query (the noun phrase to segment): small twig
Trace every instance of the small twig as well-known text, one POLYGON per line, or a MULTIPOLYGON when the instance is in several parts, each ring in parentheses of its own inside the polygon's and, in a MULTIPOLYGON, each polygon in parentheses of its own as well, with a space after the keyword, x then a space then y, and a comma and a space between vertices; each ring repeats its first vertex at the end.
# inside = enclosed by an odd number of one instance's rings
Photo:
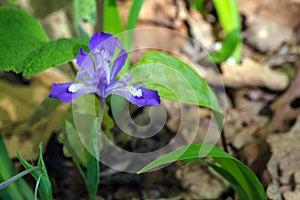
POLYGON ((103 27, 104 23, 103 24, 104 14, 104 0, 96 0, 96 4, 97 14, 96 24, 95 27, 96 31, 101 32, 103 31, 103 27))
POLYGON ((222 129, 221 134, 221 140, 223 148, 225 152, 230 153, 228 151, 226 137, 225 138, 225 133, 224 129, 222 129))

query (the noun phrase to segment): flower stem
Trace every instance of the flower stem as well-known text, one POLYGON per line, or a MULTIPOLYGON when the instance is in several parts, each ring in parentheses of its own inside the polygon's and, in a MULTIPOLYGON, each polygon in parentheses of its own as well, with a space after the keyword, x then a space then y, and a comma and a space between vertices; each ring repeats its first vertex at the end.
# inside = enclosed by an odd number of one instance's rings
POLYGON ((101 100, 99 110, 98 122, 99 126, 98 129, 99 127, 99 131, 101 131, 101 127, 103 120, 105 107, 106 101, 106 99, 102 99, 101 97, 100 102, 101 100))
POLYGON ((89 195, 90 200, 96 200, 97 198, 97 192, 100 181, 100 165, 99 158, 100 160, 101 143, 102 131, 101 127, 103 120, 106 100, 101 98, 100 101, 98 120, 96 130, 94 129, 97 133, 92 133, 91 138, 92 152, 89 153, 89 157, 87 165, 87 176, 85 179, 89 195))

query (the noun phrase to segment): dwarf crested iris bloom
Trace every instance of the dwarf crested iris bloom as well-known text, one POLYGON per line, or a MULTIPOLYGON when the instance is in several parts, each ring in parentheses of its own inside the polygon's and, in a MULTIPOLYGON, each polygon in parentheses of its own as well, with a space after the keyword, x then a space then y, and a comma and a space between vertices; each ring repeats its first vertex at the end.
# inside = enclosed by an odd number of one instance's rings
POLYGON ((138 106, 155 106, 160 104, 160 99, 157 91, 147 89, 141 86, 137 86, 129 85, 128 83, 131 79, 130 73, 120 77, 120 80, 116 80, 117 75, 125 64, 127 57, 127 53, 117 38, 110 34, 106 33, 96 33, 90 38, 89 45, 90 53, 86 53, 84 50, 80 49, 79 53, 76 58, 80 70, 77 74, 77 78, 80 82, 72 82, 53 84, 49 97, 59 99, 64 102, 67 103, 85 94, 92 93, 97 94, 100 98, 104 99, 111 94, 116 94, 122 96, 132 103, 138 106), (119 53, 114 60, 114 58, 117 47, 119 49, 119 53))

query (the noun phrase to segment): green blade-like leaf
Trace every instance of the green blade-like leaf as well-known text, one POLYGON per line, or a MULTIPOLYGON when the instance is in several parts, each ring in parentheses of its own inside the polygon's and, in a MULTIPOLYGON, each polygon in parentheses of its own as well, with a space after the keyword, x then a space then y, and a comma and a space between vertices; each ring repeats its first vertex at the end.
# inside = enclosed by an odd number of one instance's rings
POLYGON ((234 188, 238 194, 246 200, 267 200, 266 195, 263 188, 261 184, 253 172, 241 162, 228 154, 222 150, 210 144, 192 144, 190 146, 178 149, 165 155, 158 158, 150 163, 137 173, 141 173, 155 168, 162 165, 171 163, 175 161, 182 160, 200 159, 202 157, 210 157, 214 159, 214 160, 221 165, 213 168, 221 175, 225 178, 232 184, 234 184, 234 188))
POLYGON ((59 142, 63 144, 63 151, 65 156, 70 157, 74 160, 74 162, 86 167, 88 158, 88 153, 77 132, 75 124, 73 117, 72 109, 69 109, 63 120, 62 125, 63 123, 63 129, 59 136, 59 142))
MULTIPOLYGON (((226 36, 232 32, 236 30, 238 30, 238 35, 236 35, 236 39, 234 39, 238 41, 235 46, 231 46, 231 54, 230 54, 238 63, 241 59, 242 54, 241 49, 242 45, 241 32, 241 22, 238 7, 237 0, 213 0, 214 5, 216 9, 217 13, 219 19, 226 36)), ((221 62, 225 60, 219 61, 219 60, 215 62, 221 62)))
POLYGON ((99 158, 99 147, 97 143, 98 140, 97 139, 98 130, 97 125, 97 118, 95 118, 92 123, 90 127, 89 136, 89 145, 93 147, 93 153, 88 152, 87 171, 87 184, 87 188, 89 192, 89 195, 91 199, 94 198, 96 199, 99 183, 100 178, 99 175, 100 170, 98 156, 99 158))
POLYGON ((224 39, 221 49, 217 54, 211 54, 209 55, 210 59, 214 62, 220 63, 224 61, 230 57, 234 52, 234 51, 239 44, 240 46, 241 40, 240 30, 234 30, 229 33, 228 33, 224 39))
POLYGON ((221 113, 219 106, 218 101, 213 91, 202 77, 193 69, 189 65, 177 58, 166 54, 162 52, 148 52, 144 54, 144 55, 142 60, 133 66, 133 69, 129 71, 132 76, 132 81, 135 85, 139 83, 150 89, 157 90, 162 98, 165 98, 174 101, 178 101, 183 103, 199 105, 210 109, 215 111, 221 113))
POLYGON ((116 0, 105 0, 104 3, 104 13, 103 17, 104 19, 103 30, 104 32, 108 32, 112 34, 116 34, 120 33, 124 30, 118 8, 116 2, 116 0))
POLYGON ((137 23, 140 10, 144 2, 144 0, 134 0, 131 7, 128 18, 127 23, 127 30, 133 29, 135 28, 137 23))
MULTIPOLYGON (((42 149, 42 144, 41 142, 39 146, 40 150, 40 154, 38 162, 38 166, 41 166, 42 168, 42 169, 38 171, 34 171, 30 174, 37 180, 38 180, 40 175, 42 175, 41 178, 40 183, 39 194, 41 199, 46 200, 51 200, 53 199, 52 194, 52 188, 50 180, 48 176, 48 175, 45 164, 43 160, 42 149)), ((24 159, 17 153, 17 155, 19 160, 26 170, 27 169, 34 167, 24 159)))
POLYGON ((226 34, 236 29, 240 30, 241 26, 240 19, 237 2, 236 0, 213 0, 214 5, 216 9, 220 22, 226 34))
MULTIPOLYGON (((30 200, 34 198, 33 192, 23 179, 20 179, 14 183, 11 184, 4 189, 0 191, 0 199, 10 200, 21 199, 19 200, 25 199, 30 200)), ((13 167, 12 163, 10 159, 3 139, 2 136, 1 129, 0 131, 0 178, 0 182, 2 182, 9 179, 10 178, 15 175, 15 171, 13 167)))
POLYGON ((44 101, 41 102, 35 110, 31 117, 30 122, 29 121, 30 126, 31 126, 38 122, 42 119, 48 116, 51 111, 52 111, 59 105, 60 101, 56 99, 47 97, 44 101))

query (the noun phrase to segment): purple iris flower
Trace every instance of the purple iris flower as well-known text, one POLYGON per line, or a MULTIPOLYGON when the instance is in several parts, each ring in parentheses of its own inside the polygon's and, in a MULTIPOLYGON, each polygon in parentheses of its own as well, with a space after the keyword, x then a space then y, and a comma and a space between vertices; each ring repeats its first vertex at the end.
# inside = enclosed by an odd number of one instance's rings
POLYGON ((97 94, 100 98, 104 99, 111 94, 116 94, 122 96, 132 103, 138 106, 155 106, 160 104, 160 98, 157 91, 148 89, 141 86, 129 85, 128 83, 131 79, 130 74, 125 74, 125 76, 121 76, 120 80, 116 80, 117 75, 125 64, 127 57, 127 53, 117 38, 110 34, 101 32, 100 34, 96 33, 90 38, 89 45, 90 53, 85 52, 84 50, 80 49, 79 53, 76 58, 78 66, 81 68, 77 75, 78 82, 70 82, 53 84, 49 97, 59 99, 63 102, 67 103, 85 94, 92 93, 97 94), (119 52, 117 56, 115 55, 119 52))

